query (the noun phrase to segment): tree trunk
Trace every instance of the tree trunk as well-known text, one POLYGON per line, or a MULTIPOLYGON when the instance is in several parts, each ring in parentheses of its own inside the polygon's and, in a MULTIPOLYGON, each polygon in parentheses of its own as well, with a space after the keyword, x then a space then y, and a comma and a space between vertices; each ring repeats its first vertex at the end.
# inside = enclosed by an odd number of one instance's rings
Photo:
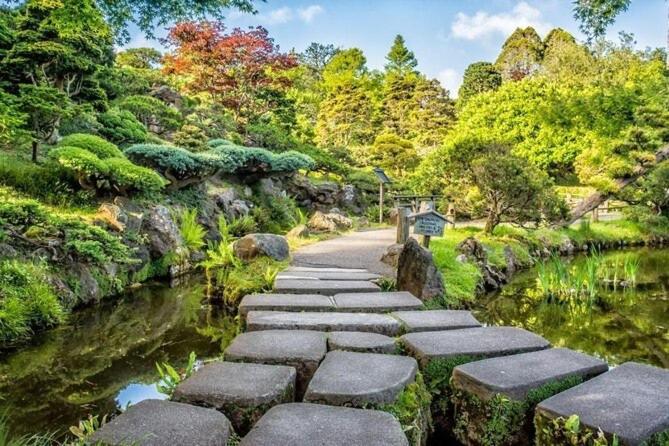
POLYGON ((33 140, 32 143, 32 162, 37 163, 38 147, 39 147, 38 142, 39 141, 33 140))
POLYGON ((494 213, 490 212, 487 217, 484 232, 491 234, 499 223, 499 218, 494 213))
MULTIPOLYGON (((589 196, 575 208, 571 211, 569 217, 555 224, 554 227, 567 227, 579 219, 599 206, 605 201, 611 197, 612 192, 595 192, 589 196)), ((633 175, 626 178, 615 180, 616 185, 615 193, 634 183, 638 178, 642 177, 652 171, 655 166, 669 158, 669 144, 664 146, 655 153, 655 165, 647 167, 643 166, 638 166, 633 175)))

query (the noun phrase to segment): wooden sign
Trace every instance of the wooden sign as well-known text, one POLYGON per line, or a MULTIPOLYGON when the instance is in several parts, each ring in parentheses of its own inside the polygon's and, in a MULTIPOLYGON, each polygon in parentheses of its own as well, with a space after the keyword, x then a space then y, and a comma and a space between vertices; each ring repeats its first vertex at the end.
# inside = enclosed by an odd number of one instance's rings
POLYGON ((428 210, 426 211, 410 215, 410 217, 415 218, 414 230, 414 234, 424 235, 429 237, 434 236, 443 236, 445 224, 449 221, 444 216, 433 210, 428 210))

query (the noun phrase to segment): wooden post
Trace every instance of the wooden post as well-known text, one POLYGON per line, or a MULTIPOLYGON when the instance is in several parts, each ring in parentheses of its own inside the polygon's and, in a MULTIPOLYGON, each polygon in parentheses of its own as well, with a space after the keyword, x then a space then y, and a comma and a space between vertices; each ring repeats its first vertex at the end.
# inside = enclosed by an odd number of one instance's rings
POLYGON ((451 202, 449 202, 447 210, 447 217, 449 221, 447 225, 449 229, 454 229, 455 227, 455 221, 456 217, 454 204, 451 202))
POLYGON ((422 246, 426 248, 429 248, 430 240, 431 237, 430 236, 424 235, 422 239, 422 246))
POLYGON ((383 215, 384 195, 384 186, 383 182, 380 183, 379 202, 379 223, 382 224, 383 222, 383 215))
POLYGON ((397 208, 398 212, 397 230, 396 243, 400 244, 404 244, 408 240, 409 236, 409 231, 410 227, 409 222, 409 209, 405 207, 401 206, 397 208))

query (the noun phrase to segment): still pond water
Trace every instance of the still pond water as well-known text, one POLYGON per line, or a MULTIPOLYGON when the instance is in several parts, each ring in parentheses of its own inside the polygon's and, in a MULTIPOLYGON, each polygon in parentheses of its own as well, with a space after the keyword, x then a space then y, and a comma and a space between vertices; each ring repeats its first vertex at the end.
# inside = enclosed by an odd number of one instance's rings
MULTIPOLYGON (((5 406, 13 433, 59 432, 64 435, 69 427, 88 415, 110 413, 143 399, 163 397, 154 389, 157 378, 155 362, 165 362, 184 365, 190 351, 195 351, 200 359, 217 357, 236 334, 237 326, 234 317, 213 312, 201 303, 205 288, 197 280, 172 288, 158 284, 132 291, 119 300, 78 312, 70 317, 68 325, 38 336, 32 343, 14 351, 0 353, 0 406, 5 406)), ((641 261, 636 290, 602 290, 597 306, 586 308, 543 303, 536 289, 536 272, 530 271, 520 274, 500 293, 486 297, 474 311, 484 323, 512 325, 526 328, 544 336, 557 346, 568 346, 603 358, 614 364, 632 360, 669 368, 669 250, 637 250, 604 254, 606 258, 616 261, 622 256, 635 256, 641 261)))

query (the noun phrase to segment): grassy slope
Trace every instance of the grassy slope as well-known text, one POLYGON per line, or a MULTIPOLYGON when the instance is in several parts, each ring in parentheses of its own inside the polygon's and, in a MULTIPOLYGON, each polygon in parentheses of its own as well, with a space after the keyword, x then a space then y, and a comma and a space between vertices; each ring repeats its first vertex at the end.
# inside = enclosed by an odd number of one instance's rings
POLYGON ((555 249, 567 240, 578 245, 595 242, 617 242, 622 240, 631 243, 645 241, 654 235, 669 236, 669 228, 650 228, 631 221, 621 220, 573 226, 567 229, 555 230, 544 228, 536 230, 526 230, 504 225, 498 227, 493 235, 484 234, 480 228, 467 227, 446 231, 444 237, 432 239, 430 248, 433 253, 435 261, 442 272, 446 285, 445 303, 452 306, 461 306, 473 301, 475 297, 476 287, 480 274, 476 266, 470 263, 462 263, 456 260, 458 254, 457 245, 468 237, 472 236, 478 239, 488 250, 488 261, 492 264, 501 267, 505 265, 504 247, 508 245, 522 264, 528 266, 534 262, 531 252, 539 248, 555 249))

